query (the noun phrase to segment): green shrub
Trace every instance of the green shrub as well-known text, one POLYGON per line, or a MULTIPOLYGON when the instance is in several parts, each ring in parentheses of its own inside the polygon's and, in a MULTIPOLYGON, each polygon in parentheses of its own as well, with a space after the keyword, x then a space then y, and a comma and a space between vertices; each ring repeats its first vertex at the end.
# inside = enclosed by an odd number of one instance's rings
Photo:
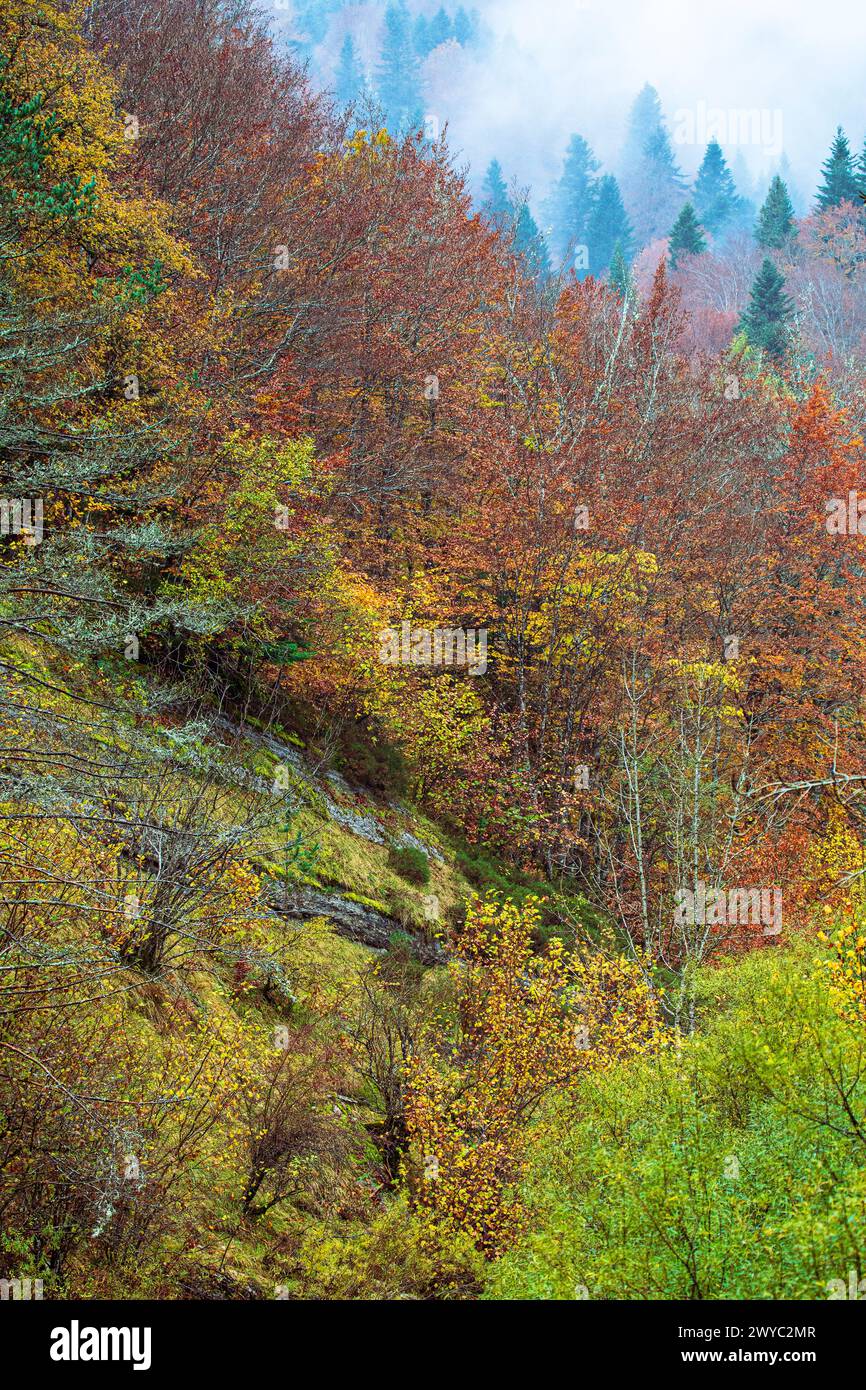
POLYGON ((430 874, 428 856, 421 850, 411 845, 392 847, 390 857, 391 865, 398 874, 410 882, 421 885, 427 885, 430 880, 430 874))
POLYGON ((372 739, 369 727, 358 723, 350 722, 342 729, 336 768, 350 779, 388 797, 399 797, 406 793, 408 782, 407 768, 402 752, 382 738, 372 739))
POLYGON ((492 1298, 643 1300, 687 1299, 806 1300, 827 1298, 866 1262, 866 1142, 858 1121, 866 1106, 866 1075, 859 1027, 833 1011, 824 966, 813 943, 785 951, 765 951, 701 976, 699 1006, 705 1030, 653 1060, 621 1065, 586 1076, 572 1104, 562 1106, 526 1180, 530 1236, 495 1266, 485 1295, 492 1298))

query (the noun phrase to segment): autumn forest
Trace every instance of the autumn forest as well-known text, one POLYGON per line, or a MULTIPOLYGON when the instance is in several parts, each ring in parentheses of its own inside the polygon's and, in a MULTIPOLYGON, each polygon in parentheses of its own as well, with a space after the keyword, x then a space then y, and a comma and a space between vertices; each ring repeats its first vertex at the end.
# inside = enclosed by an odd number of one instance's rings
POLYGON ((495 167, 468 172, 423 104, 445 44, 483 62, 484 27, 474 12, 383 5, 381 66, 365 70, 329 5, 300 7, 300 49, 250 0, 0 0, 0 1291, 4 1300, 836 1300, 866 1293, 866 445, 866 136, 827 112, 826 162, 800 196, 783 167, 744 193, 711 131, 694 179, 679 168, 673 118, 650 85, 636 96, 616 176, 575 135, 545 202, 495 167))

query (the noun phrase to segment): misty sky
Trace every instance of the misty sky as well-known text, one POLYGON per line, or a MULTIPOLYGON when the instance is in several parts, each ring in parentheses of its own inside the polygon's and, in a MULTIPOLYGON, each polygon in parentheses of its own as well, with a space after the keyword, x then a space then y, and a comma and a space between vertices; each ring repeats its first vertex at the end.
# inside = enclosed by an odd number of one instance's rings
MULTIPOLYGON (((589 140, 605 167, 615 171, 629 105, 644 82, 650 81, 659 91, 672 135, 678 109, 762 110, 765 122, 779 128, 798 189, 810 202, 837 123, 844 125, 855 153, 861 151, 866 133, 866 0, 634 0, 462 0, 467 9, 478 8, 493 39, 481 54, 469 55, 454 44, 434 55, 430 80, 432 110, 449 126, 449 144, 469 163, 476 188, 488 160, 498 156, 508 175, 533 188, 534 202, 557 174, 568 135, 577 130, 589 140)), ((375 64, 383 4, 347 3, 331 41, 334 62, 343 24, 351 28, 369 62, 375 64)), ((732 165, 740 147, 753 176, 770 175, 778 160, 760 144, 722 142, 732 165)), ((686 174, 695 172, 704 145, 677 142, 676 154, 686 174)), ((434 14, 441 0, 407 0, 413 13, 434 14)))
MULTIPOLYGON (((483 0, 477 6, 499 41, 483 82, 465 84, 459 93, 466 106, 448 113, 454 144, 465 149, 473 163, 497 152, 526 183, 553 176, 566 138, 573 129, 585 134, 606 166, 616 161, 628 105, 645 80, 658 88, 672 132, 679 108, 756 108, 781 115, 784 147, 803 192, 811 195, 837 123, 842 122, 856 151, 861 149, 866 131, 866 4, 859 0, 691 0, 483 0)), ((703 149, 678 144, 677 155, 686 172, 693 173, 703 149)), ((744 144, 743 152, 755 174, 771 161, 761 147, 744 144)))

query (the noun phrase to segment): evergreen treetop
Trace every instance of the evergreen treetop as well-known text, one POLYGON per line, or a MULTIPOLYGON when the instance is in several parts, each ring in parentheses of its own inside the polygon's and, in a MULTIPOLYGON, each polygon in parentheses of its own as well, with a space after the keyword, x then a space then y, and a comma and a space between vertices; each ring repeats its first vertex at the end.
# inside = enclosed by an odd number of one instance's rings
POLYGON ((562 174, 554 188, 550 201, 551 217, 557 248, 565 256, 576 246, 587 243, 588 224, 596 196, 596 175, 599 165, 585 139, 577 133, 571 137, 565 157, 562 174))
POLYGON ((694 185, 693 202, 696 214, 701 224, 706 230, 715 235, 736 221, 744 207, 744 200, 738 195, 735 183, 718 142, 714 140, 708 144, 694 185))
POLYGON ((546 279, 550 274, 550 261, 545 241, 531 212, 527 201, 523 200, 517 214, 514 231, 514 249, 523 259, 528 270, 538 279, 546 279))
POLYGON ((593 206, 588 219, 586 232, 589 251, 589 268, 594 275, 599 276, 611 265, 615 249, 619 247, 621 255, 626 256, 631 254, 633 243, 632 231, 616 178, 608 173, 599 180, 593 206))
POLYGON ((771 259, 766 256, 751 288, 749 304, 742 317, 741 328, 751 346, 765 350, 769 355, 778 361, 783 360, 788 344, 788 324, 794 312, 793 302, 785 292, 785 280, 771 259))
POLYGON ((513 219, 513 208, 500 163, 495 158, 488 166, 482 187, 482 197, 481 210, 483 215, 500 227, 506 227, 513 219))
POLYGON ((675 270, 682 255, 698 255, 706 250, 706 240, 692 204, 687 202, 681 210, 671 231, 669 239, 669 249, 671 265, 675 270))
POLYGON ((854 161, 848 141, 841 127, 838 126, 828 158, 822 167, 822 184, 818 192, 817 203, 820 212, 846 201, 858 202, 859 190, 854 161))
POLYGON ((335 77, 335 93, 339 106, 343 108, 353 105, 362 94, 364 86, 364 74, 358 57, 353 38, 350 34, 346 34, 341 48, 339 61, 335 77))
POLYGON ((759 245, 768 249, 781 249, 794 231, 794 212, 787 188, 781 177, 777 173, 773 178, 765 200, 760 210, 755 236, 759 245))
POLYGON ((378 75, 378 92, 389 129, 395 133, 402 133, 420 122, 420 103, 418 61, 413 42, 413 31, 405 0, 395 0, 385 11, 384 32, 378 75))

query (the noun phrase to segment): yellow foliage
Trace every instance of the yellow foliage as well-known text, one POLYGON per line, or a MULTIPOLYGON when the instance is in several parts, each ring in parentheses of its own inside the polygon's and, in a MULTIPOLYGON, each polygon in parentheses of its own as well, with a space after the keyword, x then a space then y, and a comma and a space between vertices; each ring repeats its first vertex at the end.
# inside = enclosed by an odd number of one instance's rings
POLYGON ((648 1052, 660 1046, 663 1032, 658 1006, 638 965, 623 959, 611 962, 595 958, 584 965, 567 955, 563 943, 555 938, 542 955, 532 949, 540 918, 537 901, 529 899, 522 907, 490 897, 470 904, 457 958, 449 967, 459 1012, 452 1048, 442 1049, 448 1021, 437 1019, 426 1044, 407 1065, 406 1117, 414 1157, 409 1182, 418 1206, 432 1225, 466 1233, 486 1256, 497 1257, 520 1235, 524 1216, 518 1188, 531 1150, 544 1132, 541 1104, 550 1092, 576 1083, 583 1072, 618 1058, 648 1052))

